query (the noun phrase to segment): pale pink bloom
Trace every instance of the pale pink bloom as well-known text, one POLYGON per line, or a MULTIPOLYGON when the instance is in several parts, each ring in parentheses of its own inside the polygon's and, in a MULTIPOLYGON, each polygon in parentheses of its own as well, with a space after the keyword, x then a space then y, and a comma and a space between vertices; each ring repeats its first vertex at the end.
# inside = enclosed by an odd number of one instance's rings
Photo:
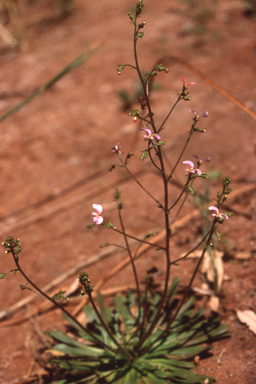
POLYGON ((193 162, 189 161, 183 161, 183 164, 188 164, 190 167, 190 169, 185 169, 191 173, 196 173, 200 175, 203 173, 199 170, 201 169, 196 168, 198 169, 195 169, 194 164, 193 162))
POLYGON ((155 138, 159 140, 162 138, 157 134, 152 134, 150 129, 142 128, 140 129, 143 130, 148 134, 144 135, 145 140, 153 140, 155 138))
POLYGON ((197 115, 196 111, 194 110, 189 110, 189 112, 195 113, 193 114, 197 117, 208 117, 208 111, 206 111, 200 115, 197 115))
POLYGON ((196 82, 185 83, 185 82, 184 78, 181 78, 182 82, 183 82, 185 87, 189 85, 194 85, 195 83, 196 82))
POLYGON ((223 213, 219 213, 219 209, 218 208, 214 206, 210 206, 209 209, 209 210, 213 210, 217 212, 211 215, 217 217, 226 217, 224 218, 228 219, 228 216, 227 215, 223 213))
POLYGON ((96 211, 97 212, 93 212, 92 215, 94 215, 93 221, 97 224, 101 224, 103 221, 103 216, 102 218, 101 214, 103 210, 102 206, 97 204, 93 204, 92 206, 96 211))
POLYGON ((118 143, 111 148, 111 149, 113 153, 120 153, 120 150, 118 150, 122 147, 118 144, 120 143, 118 143))

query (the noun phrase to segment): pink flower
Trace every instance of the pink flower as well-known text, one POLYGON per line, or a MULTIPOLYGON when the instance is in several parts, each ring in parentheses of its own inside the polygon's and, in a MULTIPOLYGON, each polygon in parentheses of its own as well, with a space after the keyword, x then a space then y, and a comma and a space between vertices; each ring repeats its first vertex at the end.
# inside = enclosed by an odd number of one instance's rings
POLYGON ((217 212, 211 215, 217 217, 215 218, 221 217, 219 218, 224 217, 227 219, 228 219, 228 216, 227 215, 223 213, 219 213, 219 209, 218 208, 214 206, 211 206, 210 205, 209 210, 213 210, 217 212))
POLYGON ((120 147, 119 143, 118 143, 112 147, 111 148, 112 152, 115 153, 122 153, 120 151, 121 145, 120 147))
POLYGON ((184 161, 183 164, 188 164, 190 167, 190 169, 185 169, 191 173, 196 173, 200 175, 203 173, 200 171, 201 170, 197 168, 196 170, 194 167, 194 163, 190 161, 184 161))
POLYGON ((144 135, 145 140, 153 140, 155 138, 159 140, 162 138, 157 134, 152 134, 150 129, 142 128, 140 129, 143 130, 148 134, 144 135))
POLYGON ((103 216, 102 218, 101 214, 103 210, 102 206, 97 204, 93 204, 92 206, 96 211, 96 213, 94 212, 91 214, 95 216, 93 219, 94 223, 99 224, 101 224, 103 221, 103 216))
POLYGON ((196 111, 194 110, 189 110, 189 112, 195 113, 193 114, 197 117, 208 117, 208 111, 206 111, 200 115, 197 115, 196 111))
POLYGON ((195 83, 196 82, 185 83, 185 82, 184 78, 181 78, 182 82, 183 82, 185 87, 187 87, 189 85, 194 85, 195 83))

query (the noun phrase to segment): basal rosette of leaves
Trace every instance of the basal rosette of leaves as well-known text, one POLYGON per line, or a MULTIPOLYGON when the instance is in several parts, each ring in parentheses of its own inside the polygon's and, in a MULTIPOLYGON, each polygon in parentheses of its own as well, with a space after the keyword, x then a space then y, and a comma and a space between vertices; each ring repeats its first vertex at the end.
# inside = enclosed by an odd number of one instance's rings
MULTIPOLYGON (((213 382, 215 378, 205 375, 197 375, 191 369, 195 366, 192 362, 194 357, 213 348, 208 345, 217 339, 228 337, 227 326, 220 324, 219 319, 206 320, 203 315, 203 310, 193 310, 193 304, 196 298, 190 297, 180 310, 178 315, 165 336, 159 340, 157 340, 175 309, 177 302, 174 298, 179 282, 178 278, 174 278, 168 293, 168 298, 160 320, 154 332, 144 343, 139 353, 136 353, 136 346, 139 340, 139 331, 137 314, 137 298, 136 293, 129 291, 125 297, 118 295, 114 298, 113 308, 104 307, 102 295, 98 295, 98 304, 101 314, 118 341, 127 352, 134 358, 129 362, 126 357, 119 352, 115 353, 97 345, 92 338, 80 330, 78 326, 67 318, 72 328, 72 337, 58 330, 46 333, 57 343, 50 351, 52 355, 49 362, 60 369, 53 383, 62 384, 88 383, 93 384, 107 383, 118 384, 153 384, 176 383, 204 383, 207 378, 209 384, 213 382), (156 340, 155 344, 146 352, 147 347, 152 344, 156 340)), ((150 295, 148 291, 142 298, 142 307, 140 325, 144 323, 144 333, 147 329, 157 310, 161 297, 161 292, 150 295), (150 302, 150 306, 143 306, 145 302, 150 302)), ((85 306, 84 311, 89 321, 87 326, 100 340, 113 349, 117 348, 99 321, 93 309, 89 306, 85 306)))

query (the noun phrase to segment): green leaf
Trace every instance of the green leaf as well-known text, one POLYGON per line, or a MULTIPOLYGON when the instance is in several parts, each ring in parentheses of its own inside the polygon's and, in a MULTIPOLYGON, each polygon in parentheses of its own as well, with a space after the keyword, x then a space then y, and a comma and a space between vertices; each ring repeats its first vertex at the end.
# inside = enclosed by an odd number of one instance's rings
POLYGON ((143 152, 140 159, 143 160, 147 157, 148 154, 147 151, 143 151, 143 152))
POLYGON ((100 247, 101 248, 108 247, 109 245, 109 243, 103 243, 105 244, 101 244, 100 247))
POLYGON ((54 352, 55 351, 56 351, 72 356, 80 356, 93 357, 98 358, 101 353, 102 353, 102 349, 97 349, 93 347, 88 346, 85 348, 77 347, 73 347, 69 346, 66 344, 58 344, 53 347, 54 352))
POLYGON ((148 378, 144 376, 142 376, 141 379, 144 384, 153 384, 152 380, 151 380, 148 378))
POLYGON ((138 377, 138 374, 136 370, 132 368, 125 374, 125 376, 122 381, 122 384, 135 384, 138 377))
POLYGON ((93 308, 89 305, 85 305, 83 308, 83 310, 86 316, 90 322, 97 321, 95 322, 99 324, 99 321, 97 316, 93 308))
MULTIPOLYGON (((97 356, 104 351, 102 350, 104 349, 91 346, 89 346, 81 343, 76 340, 71 338, 62 332, 57 330, 50 332, 46 332, 46 334, 55 340, 60 342, 64 344, 63 345, 80 348, 82 351, 83 349, 85 353, 90 355, 91 353, 91 356, 97 356)), ((59 345, 61 344, 56 344, 59 345)), ((56 345, 54 348, 55 349, 56 345)))
POLYGON ((161 379, 154 375, 153 373, 149 372, 148 371, 148 376, 150 380, 151 380, 153 384, 166 384, 166 380, 161 379))
POLYGON ((100 313, 104 321, 108 323, 109 322, 111 321, 111 310, 109 308, 105 308, 104 303, 104 299, 103 297, 99 292, 97 296, 97 301, 99 308, 100 313), (107 310, 108 309, 110 310, 107 310))
POLYGON ((168 292, 168 306, 170 306, 173 300, 174 294, 175 296, 179 283, 179 278, 177 277, 176 276, 173 280, 168 292))
POLYGON ((186 311, 192 307, 196 299, 193 295, 192 297, 189 298, 185 304, 184 304, 179 312, 179 316, 186 312, 186 311))
POLYGON ((123 318, 125 325, 129 318, 130 320, 131 318, 129 310, 129 304, 126 297, 120 296, 121 295, 116 295, 114 299, 114 305, 117 313, 121 314, 123 318))
POLYGON ((171 350, 169 356, 171 359, 172 357, 176 358, 180 360, 184 359, 184 360, 192 358, 197 355, 206 350, 210 349, 210 347, 198 346, 195 346, 191 347, 183 348, 177 349, 179 348, 171 350))
POLYGON ((109 169, 107 170, 110 172, 112 172, 113 169, 115 169, 116 165, 111 165, 109 169))

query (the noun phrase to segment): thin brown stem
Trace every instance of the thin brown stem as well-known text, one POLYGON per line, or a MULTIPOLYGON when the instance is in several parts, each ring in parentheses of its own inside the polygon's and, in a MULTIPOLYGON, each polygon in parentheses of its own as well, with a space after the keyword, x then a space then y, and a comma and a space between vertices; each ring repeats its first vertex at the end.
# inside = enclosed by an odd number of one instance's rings
POLYGON ((114 343, 122 354, 124 355, 131 361, 133 360, 132 356, 121 346, 112 333, 108 326, 103 319, 96 305, 95 304, 91 294, 91 291, 87 289, 88 288, 84 285, 85 290, 89 298, 91 304, 97 316, 103 327, 106 331, 109 336, 114 343))
MULTIPOLYGON (((144 243, 149 245, 160 249, 164 249, 163 247, 158 244, 154 244, 149 242, 148 241, 137 238, 134 236, 130 235, 126 233, 126 237, 128 237, 137 241, 141 243, 144 243)), ((112 227, 110 228, 114 230, 114 231, 119 233, 123 235, 123 231, 121 231, 115 228, 116 227, 112 227)))
POLYGON ((124 167, 128 173, 133 179, 143 190, 147 195, 157 203, 160 208, 163 208, 163 205, 152 195, 151 194, 140 182, 140 181, 136 179, 136 178, 131 172, 121 158, 121 157, 118 156, 124 167))
MULTIPOLYGON (((160 316, 167 294, 170 275, 170 252, 169 248, 170 234, 169 222, 168 205, 168 179, 165 173, 165 168, 162 154, 161 147, 158 147, 157 150, 159 160, 164 189, 164 208, 163 206, 165 224, 166 236, 165 255, 166 253, 166 272, 164 285, 163 292, 159 306, 154 318, 148 330, 140 340, 135 348, 138 353, 145 340, 149 337, 153 330, 160 316)), ((136 18, 134 24, 135 28, 134 37, 134 56, 137 70, 143 89, 147 107, 149 112, 149 116, 151 121, 151 125, 154 133, 157 133, 150 104, 149 99, 147 92, 146 86, 143 80, 139 66, 136 48, 137 21, 136 18)))
POLYGON ((164 120, 159 129, 158 132, 160 132, 160 131, 163 127, 166 122, 176 106, 181 99, 180 95, 174 104, 164 120))
POLYGON ((216 221, 213 221, 212 227, 211 228, 208 233, 209 233, 209 236, 206 244, 202 252, 202 254, 199 260, 191 278, 189 283, 183 296, 179 304, 177 309, 174 314, 171 318, 167 323, 165 328, 161 334, 148 346, 141 351, 141 353, 145 354, 146 352, 150 350, 150 348, 154 346, 156 342, 163 338, 168 331, 175 320, 188 295, 189 292, 196 276, 202 261, 206 251, 209 246, 210 245, 212 236, 216 228, 216 221))
POLYGON ((168 209, 169 212, 179 201, 183 194, 186 190, 187 186, 188 186, 191 179, 188 175, 188 179, 182 191, 176 200, 168 209))
POLYGON ((137 292, 138 296, 138 315, 137 322, 138 328, 140 327, 141 315, 141 295, 138 278, 137 273, 135 266, 134 259, 131 252, 130 248, 125 231, 121 213, 121 209, 119 208, 118 210, 119 218, 122 229, 125 242, 128 254, 129 255, 132 266, 136 287, 137 292))
POLYGON ((96 343, 109 350, 110 350, 116 354, 118 352, 100 340, 90 331, 86 328, 73 316, 62 306, 57 302, 54 300, 52 300, 50 296, 49 296, 38 287, 33 282, 25 273, 19 264, 18 257, 15 253, 13 249, 11 251, 15 263, 19 271, 26 280, 39 294, 52 303, 57 307, 64 313, 74 322, 81 328, 81 330, 88 334, 88 335, 94 339, 96 343))
POLYGON ((183 148, 179 157, 178 158, 178 159, 175 164, 168 178, 169 181, 171 179, 173 174, 177 167, 185 151, 187 146, 194 131, 195 126, 196 122, 194 122, 190 130, 189 135, 183 148))

